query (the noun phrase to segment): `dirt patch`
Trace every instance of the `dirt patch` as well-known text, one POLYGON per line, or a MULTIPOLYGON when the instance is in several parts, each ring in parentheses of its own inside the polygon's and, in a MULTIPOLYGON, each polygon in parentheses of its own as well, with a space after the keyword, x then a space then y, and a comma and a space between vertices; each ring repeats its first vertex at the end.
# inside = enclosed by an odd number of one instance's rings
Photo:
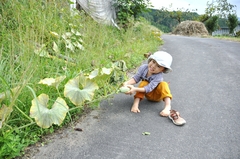
POLYGON ((172 33, 174 34, 188 36, 207 36, 209 35, 207 30, 205 26, 202 22, 192 21, 184 21, 182 22, 178 25, 177 26, 172 33))

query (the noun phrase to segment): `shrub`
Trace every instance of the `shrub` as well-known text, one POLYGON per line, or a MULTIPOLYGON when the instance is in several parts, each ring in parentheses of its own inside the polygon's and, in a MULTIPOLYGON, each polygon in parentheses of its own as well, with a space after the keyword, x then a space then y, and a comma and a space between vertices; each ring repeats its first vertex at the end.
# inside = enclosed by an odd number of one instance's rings
POLYGON ((218 16, 214 16, 210 18, 205 22, 205 25, 210 35, 213 33, 211 32, 214 32, 218 27, 218 16))
POLYGON ((236 37, 240 37, 240 31, 236 32, 236 36, 235 34, 236 37))
POLYGON ((227 24, 229 28, 229 32, 231 35, 234 31, 234 30, 238 24, 238 19, 236 15, 234 14, 230 14, 229 13, 228 18, 227 24))

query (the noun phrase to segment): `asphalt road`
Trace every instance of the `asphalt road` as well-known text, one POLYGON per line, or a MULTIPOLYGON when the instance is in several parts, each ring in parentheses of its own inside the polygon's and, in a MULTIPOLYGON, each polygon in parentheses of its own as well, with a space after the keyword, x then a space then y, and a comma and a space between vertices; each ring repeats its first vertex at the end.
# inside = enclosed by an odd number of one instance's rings
POLYGON ((159 49, 169 52, 173 57, 172 72, 164 76, 165 81, 170 82, 170 88, 173 95, 172 108, 177 110, 187 122, 184 126, 175 126, 169 118, 159 116, 159 112, 163 109, 163 102, 157 103, 144 100, 140 103, 140 107, 141 113, 137 114, 131 113, 130 108, 134 97, 123 94, 116 94, 114 98, 102 102, 100 108, 95 110, 75 126, 83 129, 83 132, 76 131, 69 129, 64 130, 62 134, 54 138, 47 144, 39 148, 39 151, 31 158, 40 159, 239 159, 240 157, 240 55, 240 42, 234 42, 207 38, 189 37, 170 35, 163 35, 164 45, 159 49), (143 132, 149 132, 151 135, 142 135, 143 132))

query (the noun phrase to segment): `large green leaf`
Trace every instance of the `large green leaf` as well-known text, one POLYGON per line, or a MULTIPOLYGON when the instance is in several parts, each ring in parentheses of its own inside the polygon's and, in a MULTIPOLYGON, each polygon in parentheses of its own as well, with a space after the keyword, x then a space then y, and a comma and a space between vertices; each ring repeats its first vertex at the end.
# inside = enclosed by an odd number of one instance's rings
POLYGON ((69 98, 73 104, 77 105, 77 106, 82 104, 85 100, 92 100, 92 99, 94 95, 94 91, 99 88, 98 87, 97 84, 96 84, 89 79, 88 79, 82 75, 80 75, 68 81, 68 82, 65 86, 64 92, 64 96, 69 98), (78 88, 81 86, 79 85, 80 83, 83 89, 78 88))
POLYGON ((94 79, 92 78, 98 77, 102 75, 110 75, 113 70, 112 68, 105 68, 105 67, 101 69, 101 71, 98 69, 99 68, 95 69, 91 72, 90 73, 88 77, 90 79, 94 79))
POLYGON ((34 118, 38 126, 42 127, 43 128, 48 128, 53 124, 55 124, 60 125, 63 121, 69 109, 66 103, 62 98, 58 97, 50 110, 47 105, 49 99, 48 95, 44 94, 41 94, 36 98, 32 100, 32 105, 30 109, 30 117, 34 118))

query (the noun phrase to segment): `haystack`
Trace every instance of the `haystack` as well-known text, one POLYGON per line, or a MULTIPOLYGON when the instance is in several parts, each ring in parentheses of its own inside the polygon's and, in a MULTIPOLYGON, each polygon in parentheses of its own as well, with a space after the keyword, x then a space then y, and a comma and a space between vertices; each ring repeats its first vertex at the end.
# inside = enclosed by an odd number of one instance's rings
POLYGON ((207 36, 208 34, 208 32, 205 26, 202 22, 192 21, 184 21, 182 22, 178 25, 177 26, 172 33, 175 34, 187 36, 207 36))

